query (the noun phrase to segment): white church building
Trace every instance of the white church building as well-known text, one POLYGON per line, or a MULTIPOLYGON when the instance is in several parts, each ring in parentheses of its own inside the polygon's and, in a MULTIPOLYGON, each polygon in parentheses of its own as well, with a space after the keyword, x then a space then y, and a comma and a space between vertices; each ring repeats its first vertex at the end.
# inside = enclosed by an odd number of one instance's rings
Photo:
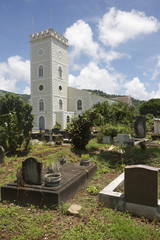
POLYGON ((66 128, 68 122, 70 122, 71 118, 77 114, 80 114, 91 108, 93 105, 99 102, 101 103, 107 101, 111 104, 115 102, 114 100, 110 100, 99 96, 90 92, 84 90, 80 90, 69 86, 68 83, 68 40, 64 37, 50 28, 50 29, 37 33, 30 35, 31 64, 31 105, 33 106, 34 124, 33 130, 46 129, 53 129, 57 121, 61 125, 62 129, 66 128))

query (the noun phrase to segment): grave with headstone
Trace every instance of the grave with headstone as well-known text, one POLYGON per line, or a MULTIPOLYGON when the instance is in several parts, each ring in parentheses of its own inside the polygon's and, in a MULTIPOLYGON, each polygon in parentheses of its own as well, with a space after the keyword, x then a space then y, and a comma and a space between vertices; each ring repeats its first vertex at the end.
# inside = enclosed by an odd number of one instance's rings
POLYGON ((91 163, 83 166, 77 163, 65 163, 61 165, 58 169, 59 172, 49 172, 48 168, 44 169, 42 166, 42 163, 38 162, 36 158, 31 157, 22 162, 22 167, 17 175, 17 180, 16 180, 1 187, 1 201, 7 201, 12 202, 21 205, 25 205, 30 204, 35 205, 41 207, 45 206, 52 209, 56 208, 60 205, 64 203, 75 195, 95 174, 97 169, 96 165, 91 163))
POLYGON ((129 134, 117 134, 117 136, 113 138, 114 144, 114 145, 118 145, 125 146, 134 145, 134 139, 130 137, 132 136, 129 134))
POLYGON ((139 204, 149 206, 156 207, 158 203, 158 169, 153 167, 142 165, 133 165, 131 166, 127 166, 125 169, 125 180, 124 184, 125 188, 125 201, 131 203, 139 204))
POLYGON ((134 122, 134 127, 137 139, 138 138, 145 138, 146 136, 146 121, 145 117, 141 116, 137 116, 136 119, 135 124, 134 122))
POLYGON ((158 199, 158 180, 159 170, 158 168, 142 165, 133 165, 125 167, 125 172, 120 175, 99 193, 99 201, 109 208, 116 209, 116 210, 125 212, 126 211, 131 213, 134 215, 142 217, 143 216, 151 220, 156 219, 160 222, 160 199, 158 199))
POLYGON ((31 158, 28 158, 24 161, 22 163, 22 171, 23 179, 26 184, 33 185, 41 185, 42 181, 42 163, 37 161, 37 159, 33 157, 29 157, 31 158))

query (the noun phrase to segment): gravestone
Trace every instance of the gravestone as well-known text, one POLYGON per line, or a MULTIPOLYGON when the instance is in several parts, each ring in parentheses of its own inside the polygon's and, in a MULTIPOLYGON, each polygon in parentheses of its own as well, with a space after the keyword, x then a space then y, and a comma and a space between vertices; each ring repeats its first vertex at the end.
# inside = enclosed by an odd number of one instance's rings
POLYGON ((105 144, 110 144, 108 145, 113 144, 113 138, 110 136, 104 135, 102 139, 102 143, 105 144))
POLYGON ((156 134, 160 134, 160 119, 154 119, 154 133, 156 134))
POLYGON ((155 207, 158 205, 158 169, 153 167, 142 165, 133 165, 131 166, 127 166, 125 169, 125 178, 124 182, 125 192, 125 201, 131 203, 139 204, 148 206, 155 207))
POLYGON ((146 136, 146 121, 145 117, 141 116, 137 116, 134 126, 135 131, 137 139, 138 138, 145 138, 146 136))
POLYGON ((114 144, 117 145, 125 146, 126 145, 134 145, 134 139, 132 139, 130 134, 117 134, 116 138, 115 136, 114 139, 114 144))
POLYGON ((22 174, 24 182, 30 185, 41 185, 42 181, 42 163, 38 162, 36 158, 30 157, 28 158, 24 161, 22 163, 22 174))
POLYGON ((0 163, 5 163, 5 151, 3 147, 1 145, 0 147, 0 163))

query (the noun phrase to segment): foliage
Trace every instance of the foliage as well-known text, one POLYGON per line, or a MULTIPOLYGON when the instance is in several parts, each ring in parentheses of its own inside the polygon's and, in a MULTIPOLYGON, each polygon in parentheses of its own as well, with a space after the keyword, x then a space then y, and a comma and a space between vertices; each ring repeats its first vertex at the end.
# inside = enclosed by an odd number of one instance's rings
POLYGON ((160 117, 160 98, 155 99, 157 98, 153 99, 151 99, 142 103, 139 107, 139 111, 141 115, 151 114, 155 117, 160 117))
POLYGON ((6 95, 0 98, 0 126, 2 127, 5 134, 5 142, 1 145, 6 149, 4 150, 14 151, 19 147, 21 146, 23 141, 25 141, 25 147, 27 148, 28 145, 30 140, 30 132, 33 126, 33 115, 31 114, 32 108, 29 104, 30 103, 25 103, 21 98, 20 96, 14 94, 8 93, 6 95))
POLYGON ((60 130, 61 128, 61 124, 60 124, 56 122, 55 127, 54 125, 54 129, 60 130))
POLYGON ((111 107, 107 101, 103 102, 105 103, 98 103, 94 105, 91 109, 87 111, 87 115, 90 120, 93 124, 93 126, 100 126, 104 124, 104 123, 108 123, 110 120, 110 109, 111 107))
POLYGON ((129 106, 128 104, 121 102, 116 103, 118 104, 113 104, 111 107, 111 123, 117 124, 115 123, 126 124, 132 124, 134 121, 134 119, 137 114, 137 110, 133 106, 129 106))
MULTIPOLYGON (((25 103, 28 102, 31 96, 27 94, 15 94, 22 97, 21 98, 24 100, 25 103)), ((9 94, 12 93, 4 90, 0 90, 0 98, 6 94, 9 93, 9 94)))
POLYGON ((101 127, 97 137, 99 142, 101 142, 103 136, 111 136, 112 138, 116 136, 118 134, 130 134, 131 132, 131 128, 129 126, 117 124, 118 125, 105 124, 107 125, 105 125, 101 127))
POLYGON ((89 159, 90 157, 90 155, 88 154, 81 154, 81 158, 84 159, 89 159))
POLYGON ((146 128, 147 132, 150 132, 154 130, 154 118, 153 114, 147 114, 145 115, 146 121, 146 128))
POLYGON ((68 124, 67 128, 69 136, 69 137, 71 140, 73 146, 77 149, 85 149, 86 144, 88 143, 91 135, 91 128, 92 124, 90 120, 89 121, 85 114, 83 114, 81 115, 76 116, 72 119, 71 123, 68 124))
POLYGON ((95 186, 91 185, 87 188, 87 192, 91 195, 98 195, 98 194, 100 190, 100 185, 95 186))
POLYGON ((98 103, 93 106, 87 113, 88 118, 92 121, 94 126, 96 125, 98 126, 103 125, 107 123, 115 124, 119 123, 120 124, 133 124, 136 114, 137 116, 137 111, 134 106, 129 106, 128 104, 121 102, 120 102, 110 105, 107 101, 103 103, 98 103))

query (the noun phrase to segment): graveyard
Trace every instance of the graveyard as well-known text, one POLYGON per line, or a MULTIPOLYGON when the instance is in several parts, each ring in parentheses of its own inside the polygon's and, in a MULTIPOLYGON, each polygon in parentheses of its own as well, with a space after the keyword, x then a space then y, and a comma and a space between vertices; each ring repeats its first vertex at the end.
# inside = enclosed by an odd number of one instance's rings
MULTIPOLYGON (((0 225, 1 239, 103 239, 107 236, 108 239, 132 239, 148 239, 160 239, 160 222, 155 218, 151 220, 144 217, 133 216, 131 213, 119 211, 106 206, 99 199, 99 193, 120 175, 124 172, 125 166, 129 165, 140 164, 160 168, 159 160, 160 156, 160 143, 158 139, 155 144, 147 142, 145 150, 141 149, 141 145, 115 146, 98 143, 96 139, 92 139, 88 144, 85 151, 79 150, 74 150, 70 144, 56 145, 52 145, 46 142, 38 141, 32 141, 31 148, 28 153, 19 151, 14 155, 5 157, 5 163, 1 163, 0 174, 1 174, 0 185, 4 186, 15 181, 17 172, 22 167, 22 163, 27 159, 33 158, 43 165, 44 170, 51 166, 52 162, 60 158, 65 157, 67 162, 62 165, 74 164, 79 167, 86 168, 96 165, 97 169, 89 180, 83 185, 64 203, 60 204, 56 209, 52 209, 48 206, 37 206, 31 203, 21 204, 17 204, 13 201, 6 201, 0 202, 0 225), (90 160, 89 166, 80 166, 81 160, 83 155, 89 156, 90 160), (75 204, 80 207, 77 213, 69 212, 69 208, 75 204), (19 222, 21 222, 21 226, 17 226, 19 222)), ((158 185, 158 198, 160 198, 160 187, 158 185)))

